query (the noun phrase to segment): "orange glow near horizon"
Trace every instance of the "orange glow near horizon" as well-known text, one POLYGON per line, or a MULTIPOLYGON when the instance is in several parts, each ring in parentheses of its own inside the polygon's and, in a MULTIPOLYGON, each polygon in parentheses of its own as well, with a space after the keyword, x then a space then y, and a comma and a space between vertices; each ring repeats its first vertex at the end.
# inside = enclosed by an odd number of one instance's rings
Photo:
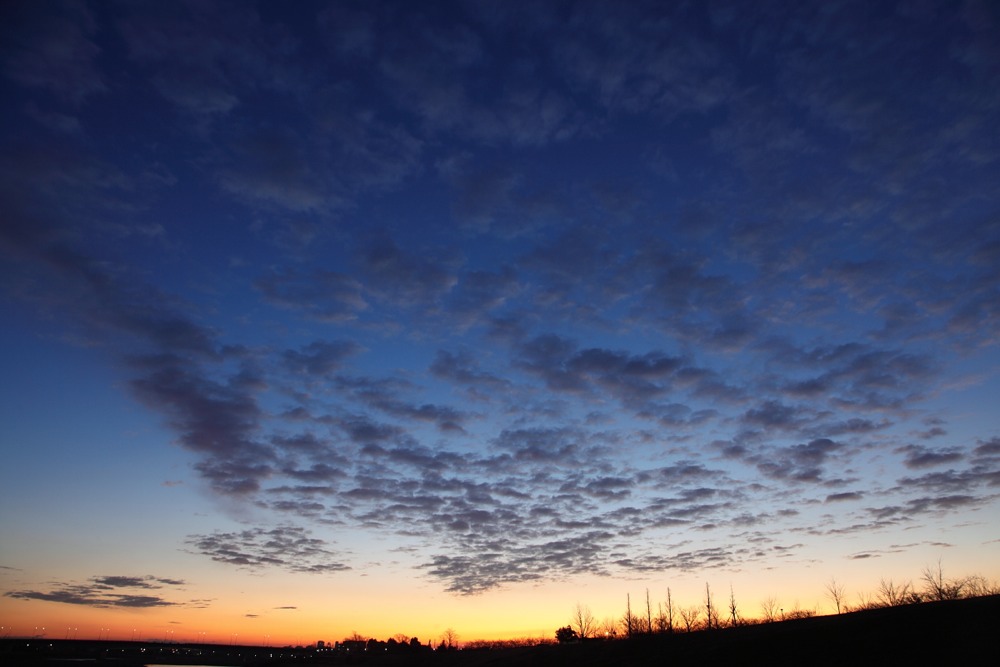
MULTIPOLYGON (((589 608, 599 626, 610 618, 621 619, 629 594, 634 614, 644 615, 648 586, 653 616, 665 600, 668 585, 676 609, 704 604, 705 578, 693 574, 675 577, 672 583, 612 580, 608 578, 579 579, 542 585, 522 585, 477 596, 460 596, 425 591, 416 596, 401 589, 393 596, 390 585, 373 586, 371 595, 354 594, 349 600, 341 595, 341 604, 329 604, 320 593, 291 609, 265 608, 264 602, 271 594, 269 584, 253 595, 233 594, 240 604, 216 601, 203 608, 165 607, 142 609, 93 608, 35 600, 0 599, 3 636, 66 639, 231 644, 267 646, 293 646, 340 641, 356 632, 366 637, 384 640, 401 634, 437 644, 446 629, 455 630, 461 643, 475 640, 552 639, 555 629, 568 623, 577 602, 589 608)), ((762 601, 772 597, 786 613, 796 609, 811 611, 821 615, 835 612, 825 588, 831 579, 805 567, 791 567, 750 576, 732 576, 732 589, 743 618, 760 618, 762 601)), ((878 571, 859 563, 854 573, 836 579, 845 588, 847 605, 856 605, 860 594, 875 598, 879 577, 867 573, 878 571)), ((724 615, 730 596, 729 578, 714 572, 708 579, 716 607, 724 615)), ((893 578, 921 587, 919 568, 893 578)), ((960 575, 979 574, 995 581, 997 571, 971 570, 960 575)))

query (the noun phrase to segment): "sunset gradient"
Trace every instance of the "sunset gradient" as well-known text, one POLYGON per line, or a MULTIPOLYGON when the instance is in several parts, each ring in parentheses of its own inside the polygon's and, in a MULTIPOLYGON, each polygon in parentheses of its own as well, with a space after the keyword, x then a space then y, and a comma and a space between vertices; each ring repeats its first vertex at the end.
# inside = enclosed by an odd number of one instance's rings
POLYGON ((827 586, 835 578, 852 605, 874 594, 882 578, 917 582, 924 567, 941 565, 946 575, 1000 578, 1000 12, 996 2, 223 2, 66 2, 2 2, 0 93, 0 635, 288 645, 400 634, 436 644, 449 628, 463 640, 553 636, 581 603, 602 623, 646 602, 700 605, 708 584, 723 607, 731 593, 748 618, 772 597, 784 611, 832 612, 827 586))

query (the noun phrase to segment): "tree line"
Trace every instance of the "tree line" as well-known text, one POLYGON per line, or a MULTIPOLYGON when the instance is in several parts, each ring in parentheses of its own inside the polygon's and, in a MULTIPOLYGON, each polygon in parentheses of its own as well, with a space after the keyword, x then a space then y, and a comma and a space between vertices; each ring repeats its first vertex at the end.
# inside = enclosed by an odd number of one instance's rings
MULTIPOLYGON (((720 601, 706 582, 704 596, 697 604, 684 605, 676 602, 668 586, 664 600, 653 603, 648 588, 644 598, 633 603, 631 594, 627 594, 624 614, 597 620, 588 606, 578 602, 572 612, 569 623, 556 631, 556 641, 563 642, 597 639, 616 639, 663 633, 703 631, 816 616, 816 611, 796 608, 785 610, 773 596, 763 600, 759 606, 759 614, 749 613, 738 601, 731 585, 728 597, 720 601)), ((825 585, 825 595, 838 613, 940 600, 951 600, 1000 594, 1000 584, 978 575, 946 579, 940 560, 935 567, 925 566, 917 583, 882 578, 874 592, 859 592, 855 604, 850 603, 844 586, 832 579, 825 585)))

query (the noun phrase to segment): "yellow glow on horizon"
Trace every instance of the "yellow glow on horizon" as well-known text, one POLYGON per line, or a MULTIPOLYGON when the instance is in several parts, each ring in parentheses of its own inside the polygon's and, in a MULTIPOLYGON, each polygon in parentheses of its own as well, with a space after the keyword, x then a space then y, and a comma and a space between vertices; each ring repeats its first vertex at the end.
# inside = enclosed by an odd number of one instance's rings
MULTIPOLYGON (((710 586, 716 607, 726 616, 731 584, 742 617, 760 618, 762 601, 772 597, 786 613, 797 608, 825 615, 835 611, 825 589, 832 576, 844 587, 847 605, 856 605, 860 595, 875 596, 880 577, 912 582, 919 589, 921 569, 934 563, 924 553, 841 561, 836 571, 805 559, 755 571, 724 571, 661 574, 654 578, 629 580, 607 577, 580 577, 542 584, 519 584, 469 597, 445 593, 431 582, 388 576, 383 578, 334 576, 310 579, 305 575, 263 577, 228 572, 212 582, 211 599, 200 603, 148 608, 102 608, 0 597, 0 623, 6 636, 44 636, 50 639, 102 639, 286 646, 339 641, 355 633, 382 640, 401 634, 437 644, 446 628, 454 630, 461 641, 553 637, 556 628, 569 623, 576 603, 589 607, 597 623, 622 618, 629 595, 634 614, 645 615, 645 595, 648 587, 654 617, 669 588, 676 609, 703 605, 706 581, 710 586)), ((996 581, 1000 573, 990 555, 996 556, 998 546, 991 544, 973 561, 944 565, 946 578, 977 574, 996 581)))

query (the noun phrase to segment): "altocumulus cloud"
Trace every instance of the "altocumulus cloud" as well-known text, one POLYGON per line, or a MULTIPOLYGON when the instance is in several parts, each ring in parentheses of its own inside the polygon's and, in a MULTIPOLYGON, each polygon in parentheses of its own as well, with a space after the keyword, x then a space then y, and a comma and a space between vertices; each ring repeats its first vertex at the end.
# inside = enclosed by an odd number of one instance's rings
POLYGON ((33 590, 15 590, 4 593, 8 597, 25 600, 36 600, 104 608, 115 607, 144 608, 182 606, 204 606, 204 601, 179 601, 171 599, 172 595, 168 597, 171 588, 184 587, 185 581, 148 575, 140 576, 106 575, 93 577, 82 583, 64 583, 45 591, 33 590), (150 592, 168 589, 164 594, 150 592))
POLYGON ((280 526, 268 529, 259 528, 233 532, 218 532, 207 535, 197 535, 189 537, 187 544, 196 552, 208 556, 216 561, 249 568, 276 567, 296 572, 320 573, 341 571, 351 568, 335 559, 335 554, 327 549, 324 540, 311 537, 305 529, 292 526, 280 526))
MULTIPOLYGON (((229 566, 330 574, 360 567, 328 542, 340 531, 371 531, 407 549, 413 569, 456 594, 579 575, 743 567, 801 551, 800 538, 895 530, 990 506, 1000 485, 1000 450, 993 420, 980 433, 952 418, 940 398, 976 364, 996 368, 994 332, 1000 329, 998 216, 1000 89, 992 34, 946 2, 873 11, 869 3, 582 3, 481 6, 476 3, 334 5, 296 15, 225 4, 17 7, 8 23, 3 86, 15 118, 0 163, 6 217, 0 231, 5 294, 116 365, 131 396, 157 415, 193 461, 193 476, 228 503, 262 512, 264 526, 189 536, 186 549, 229 566), (114 133, 96 120, 124 110, 135 120, 130 134, 114 133)), ((102 606, 164 606, 177 579, 110 576, 7 596, 102 606)))

